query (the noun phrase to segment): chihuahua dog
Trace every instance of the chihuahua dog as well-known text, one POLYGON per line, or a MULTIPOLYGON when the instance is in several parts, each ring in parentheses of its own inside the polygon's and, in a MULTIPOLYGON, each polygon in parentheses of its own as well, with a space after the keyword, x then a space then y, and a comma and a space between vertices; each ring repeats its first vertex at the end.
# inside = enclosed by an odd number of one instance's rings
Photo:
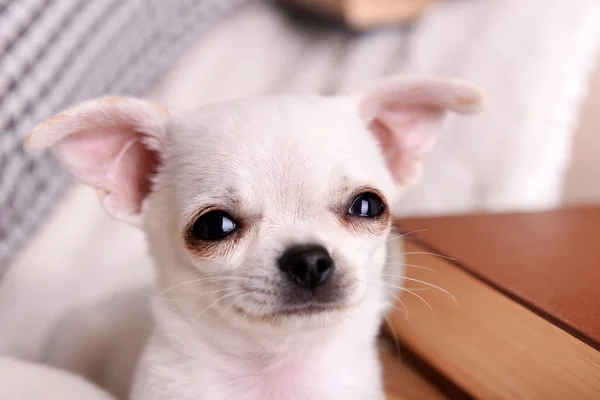
POLYGON ((136 371, 131 397, 135 400, 196 400, 205 399, 290 400, 385 399, 375 339, 398 277, 397 262, 388 262, 393 205, 418 178, 423 157, 433 144, 446 111, 473 113, 479 109, 483 98, 476 87, 457 80, 420 77, 388 78, 355 95, 334 97, 295 95, 248 99, 207 106, 192 112, 179 112, 140 99, 111 97, 87 102, 68 109, 38 126, 28 137, 25 144, 32 149, 53 148, 58 159, 80 181, 96 188, 101 202, 111 216, 138 226, 145 232, 157 274, 157 290, 151 307, 154 323, 136 371))

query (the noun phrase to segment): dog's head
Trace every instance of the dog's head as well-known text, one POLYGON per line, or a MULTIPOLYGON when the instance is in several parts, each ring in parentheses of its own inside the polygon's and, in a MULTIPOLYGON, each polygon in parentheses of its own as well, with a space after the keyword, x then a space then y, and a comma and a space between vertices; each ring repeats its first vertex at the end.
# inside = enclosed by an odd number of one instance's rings
POLYGON ((480 91, 465 83, 448 79, 396 78, 386 80, 353 97, 287 96, 237 101, 205 107, 193 112, 176 112, 149 102, 128 98, 104 98, 75 106, 38 126, 26 140, 30 148, 53 146, 57 157, 78 180, 97 189, 103 206, 115 218, 138 224, 146 231, 158 271, 160 294, 197 313, 215 313, 277 326, 288 321, 328 321, 361 304, 368 294, 380 287, 387 237, 392 225, 390 206, 418 176, 423 155, 431 148, 446 110, 468 113, 478 110, 481 100, 480 91))

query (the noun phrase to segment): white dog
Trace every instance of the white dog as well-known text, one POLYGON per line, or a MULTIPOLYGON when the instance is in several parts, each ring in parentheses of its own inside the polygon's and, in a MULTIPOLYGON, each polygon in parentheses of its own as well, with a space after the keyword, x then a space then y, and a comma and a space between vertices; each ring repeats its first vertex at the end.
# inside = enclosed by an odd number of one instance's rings
POLYGON ((152 307, 154 325, 136 372, 131 398, 140 400, 243 399, 381 400, 385 398, 375 340, 397 273, 388 261, 388 235, 392 226, 391 206, 418 177, 423 155, 431 148, 446 110, 472 114, 481 107, 481 92, 470 84, 448 79, 402 77, 383 81, 355 96, 326 97, 307 95, 281 96, 236 101, 205 107, 193 112, 180 113, 136 98, 107 98, 83 103, 56 116, 37 127, 26 140, 32 150, 53 146, 57 157, 79 181, 97 188, 102 204, 112 216, 136 225, 145 231, 157 273, 158 292, 152 307))

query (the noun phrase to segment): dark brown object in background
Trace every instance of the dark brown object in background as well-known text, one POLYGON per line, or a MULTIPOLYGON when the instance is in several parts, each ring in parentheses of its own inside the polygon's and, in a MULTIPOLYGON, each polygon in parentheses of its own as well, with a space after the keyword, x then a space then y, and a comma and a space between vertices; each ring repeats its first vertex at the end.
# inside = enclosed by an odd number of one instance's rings
POLYGON ((600 249, 598 237, 600 232, 600 208, 584 208, 542 213, 527 213, 504 215, 478 215, 402 220, 400 225, 404 231, 427 230, 409 235, 416 239, 406 242, 407 263, 432 268, 435 272, 408 267, 406 287, 427 287, 415 280, 433 283, 451 292, 458 300, 458 308, 447 294, 436 289, 416 293, 431 305, 436 314, 435 319, 420 298, 404 292, 400 297, 410 312, 408 320, 400 311, 390 315, 391 325, 401 342, 423 361, 473 398, 500 399, 563 399, 567 398, 594 399, 600 395, 600 249), (450 260, 423 252, 438 253, 455 259, 450 260))
POLYGON ((341 20, 352 29, 359 30, 365 30, 375 28, 381 26, 409 22, 420 16, 431 2, 431 0, 280 0, 281 2, 289 4, 319 15, 336 19, 341 20))

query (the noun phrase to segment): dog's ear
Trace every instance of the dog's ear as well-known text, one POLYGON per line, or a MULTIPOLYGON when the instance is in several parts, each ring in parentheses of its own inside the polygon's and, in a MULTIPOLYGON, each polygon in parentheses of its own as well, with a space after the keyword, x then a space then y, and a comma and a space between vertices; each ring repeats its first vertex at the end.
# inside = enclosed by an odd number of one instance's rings
POLYGON ((97 189, 101 203, 112 217, 136 224, 144 201, 150 190, 152 176, 158 167, 161 159, 161 147, 164 142, 170 113, 167 108, 147 101, 131 98, 111 97, 84 102, 56 115, 36 127, 26 138, 25 145, 27 149, 41 149, 52 146, 58 159, 76 179, 97 189))
POLYGON ((447 110, 463 113, 476 113, 481 107, 483 99, 482 92, 476 87, 463 81, 441 78, 407 77, 397 77, 383 80, 360 94, 358 99, 360 116, 381 144, 387 164, 395 180, 399 185, 406 186, 411 184, 419 177, 423 157, 431 148, 435 142, 444 116, 447 110))

